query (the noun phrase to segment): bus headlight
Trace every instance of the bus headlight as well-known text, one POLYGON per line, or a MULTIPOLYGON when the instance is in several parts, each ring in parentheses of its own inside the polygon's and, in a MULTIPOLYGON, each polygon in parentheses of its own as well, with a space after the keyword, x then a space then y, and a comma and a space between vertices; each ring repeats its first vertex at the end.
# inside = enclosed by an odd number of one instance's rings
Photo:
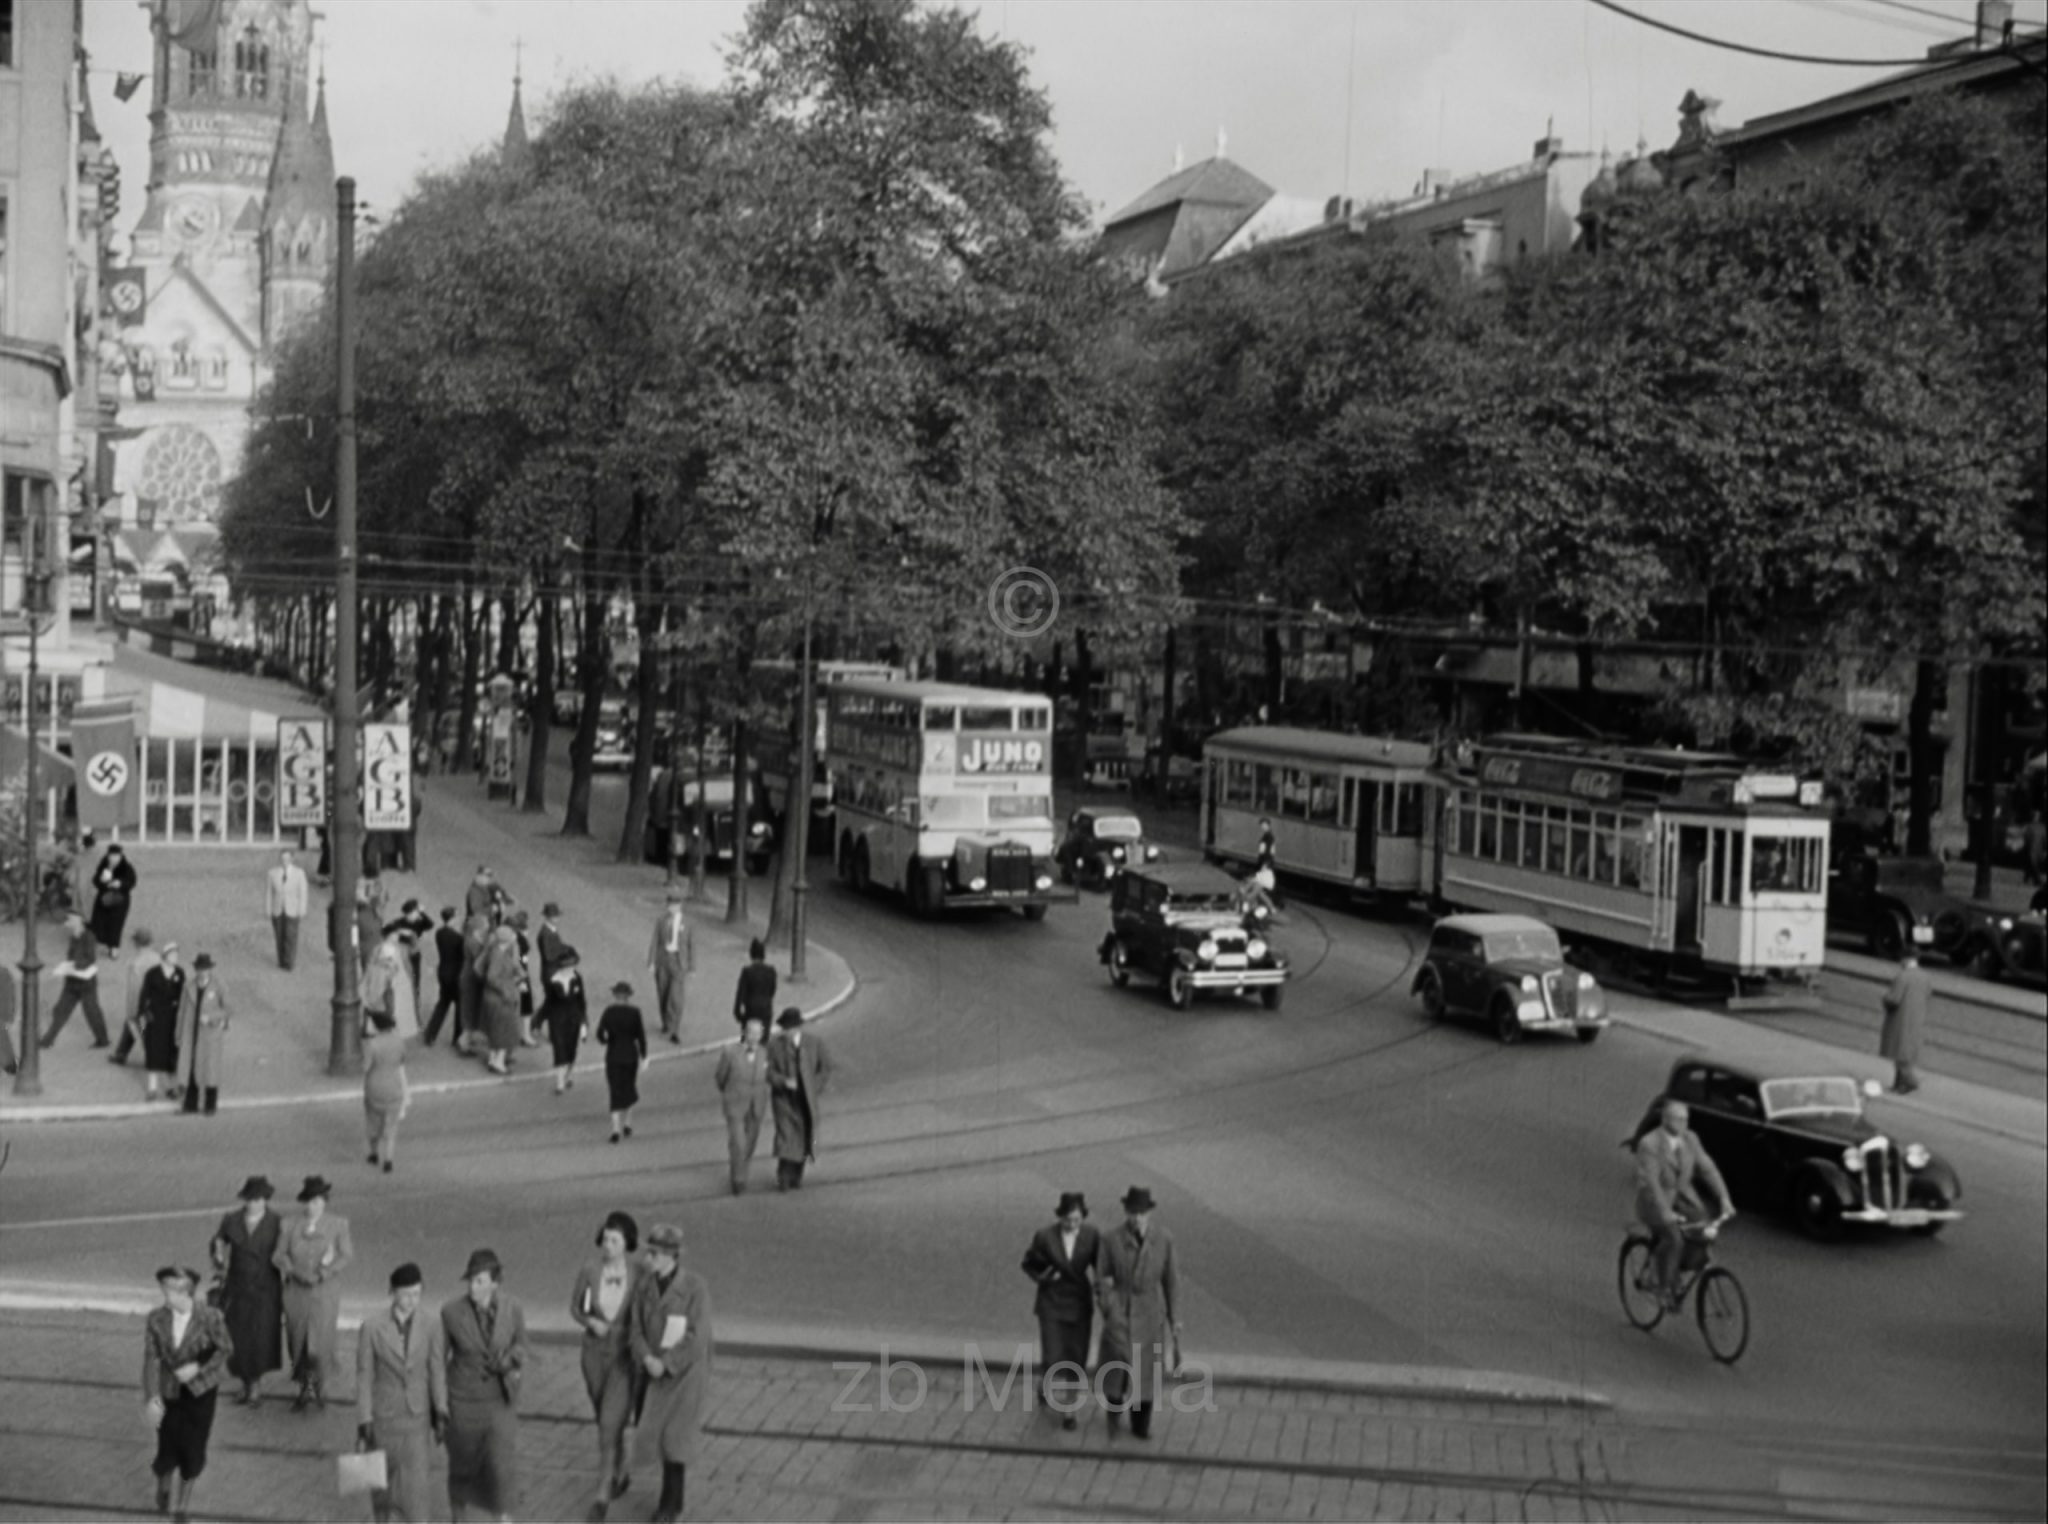
POLYGON ((750 828, 750 834, 754 836, 760 836, 766 834, 768 828, 766 823, 757 821, 752 824, 750 828))
POLYGON ((1916 1170, 1925 1169, 1931 1161, 1931 1154, 1925 1145, 1916 1142, 1908 1145, 1903 1152, 1904 1162, 1909 1169, 1916 1170))
POLYGON ((1254 962, 1261 962, 1266 959, 1270 951, 1268 943, 1262 938, 1254 937, 1247 942, 1247 957, 1254 962))
POLYGON ((1049 890, 1052 886, 1052 879, 1049 875, 1041 874, 1035 879, 1035 886, 1037 890, 1042 891, 1049 890))
POLYGON ((1596 981, 1592 974, 1585 972, 1581 972, 1578 977, 1578 988, 1582 991, 1590 991, 1596 988, 1596 981))
POLYGON ((1212 939, 1204 939, 1198 946, 1196 950, 1198 958, 1205 963, 1212 962, 1218 954, 1220 946, 1212 939))
POLYGON ((1534 975, 1525 974, 1520 980, 1520 987, 1523 992, 1533 995, 1540 993, 1540 980, 1534 975))
POLYGON ((984 891, 987 887, 987 880, 983 877, 977 876, 970 880, 968 887, 970 892, 979 893, 984 891))

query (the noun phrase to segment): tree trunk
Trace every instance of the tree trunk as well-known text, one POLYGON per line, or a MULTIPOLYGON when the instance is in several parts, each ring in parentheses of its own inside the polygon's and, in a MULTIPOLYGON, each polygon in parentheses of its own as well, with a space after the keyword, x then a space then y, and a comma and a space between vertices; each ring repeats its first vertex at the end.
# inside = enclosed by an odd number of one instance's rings
POLYGON ((457 772, 466 772, 475 767, 478 755, 476 728, 477 697, 484 632, 482 626, 488 615, 488 600, 476 599, 465 582, 461 594, 462 664, 456 766, 457 772))
POLYGON ((553 647, 556 623, 544 614, 556 595, 554 566, 551 559, 536 567, 539 605, 543 615, 536 620, 536 655, 528 709, 529 745, 525 794, 522 809, 527 813, 544 813, 546 808, 546 784, 554 695, 555 653, 553 647))
POLYGON ((1940 754, 1933 737, 1932 722, 1938 690, 1946 689, 1946 670, 1940 663, 1924 660, 1916 663, 1915 687, 1908 714, 1910 779, 1909 810, 1905 848, 1907 855, 1924 857, 1932 854, 1932 824, 1934 793, 1939 780, 1940 754))
MULTIPOLYGON (((1174 741, 1176 725, 1177 631, 1169 625, 1165 633, 1163 652, 1163 682, 1159 726, 1160 755, 1162 770, 1166 759, 1174 754, 1174 741)), ((1163 771, 1159 780, 1163 786, 1164 778, 1163 771)))
POLYGON ((563 830, 563 835, 588 837, 596 734, 609 664, 602 650, 606 597, 596 558, 596 514, 593 508, 582 554, 582 615, 579 636, 579 676, 581 707, 571 747, 572 774, 563 830))
POLYGON ((1532 669, 1532 621, 1529 605, 1525 602, 1517 608, 1517 677, 1515 689, 1515 722, 1517 729, 1526 732, 1532 725, 1533 704, 1529 693, 1532 669))
POLYGON ((649 791, 654 757, 656 720, 661 694, 661 640, 666 621, 664 608, 657 595, 646 547, 640 547, 642 572, 635 602, 635 625, 639 640, 635 690, 636 726, 627 805, 616 861, 641 862, 649 807, 649 791))
POLYGON ((494 674, 515 675, 519 672, 521 649, 521 623, 517 589, 503 593, 500 600, 501 616, 494 674))
POLYGON ((1976 812, 1972 841, 1974 870, 1972 895, 1979 900, 1988 900, 1993 891, 1993 867, 2003 834, 1999 814, 1993 755, 1999 729, 1997 719, 2003 707, 2003 669, 1988 663, 1978 663, 1972 670, 1971 691, 1972 695, 1968 777, 1965 785, 1976 792, 1976 812))
POLYGON ((1086 631, 1077 628, 1075 635, 1075 657, 1072 689, 1077 735, 1077 783, 1085 787, 1091 780, 1090 738, 1094 729, 1093 674, 1090 647, 1086 631))
POLYGON ((751 795, 749 787, 749 727, 743 702, 739 707, 732 728, 733 831, 726 920, 729 924, 745 922, 749 913, 749 879, 744 850, 747 840, 751 795))

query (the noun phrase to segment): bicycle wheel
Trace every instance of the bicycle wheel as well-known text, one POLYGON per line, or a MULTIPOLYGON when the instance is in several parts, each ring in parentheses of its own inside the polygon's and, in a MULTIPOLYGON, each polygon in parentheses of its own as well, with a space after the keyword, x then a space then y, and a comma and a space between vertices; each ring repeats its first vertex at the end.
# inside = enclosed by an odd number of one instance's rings
POLYGON ((1653 1284, 1652 1247, 1648 1238, 1632 1233, 1625 1239, 1620 1252, 1617 1274, 1619 1295, 1626 1315, 1633 1325, 1645 1331, 1653 1330, 1665 1316, 1662 1297, 1653 1284))
POLYGON ((1695 1307, 1698 1324, 1705 1342, 1716 1360, 1725 1364, 1733 1364, 1746 1350, 1750 1332, 1749 1312, 1745 1293, 1735 1275, 1725 1268, 1711 1267, 1701 1277, 1696 1288, 1695 1307))

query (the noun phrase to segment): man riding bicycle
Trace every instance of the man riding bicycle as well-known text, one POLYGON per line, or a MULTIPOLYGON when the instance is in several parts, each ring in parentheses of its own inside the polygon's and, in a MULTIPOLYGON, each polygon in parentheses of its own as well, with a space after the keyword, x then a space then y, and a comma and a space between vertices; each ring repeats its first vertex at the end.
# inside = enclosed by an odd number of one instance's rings
POLYGON ((1645 1132, 1636 1145, 1637 1215, 1653 1235, 1653 1263, 1658 1289, 1668 1310, 1677 1311, 1676 1288, 1686 1228, 1713 1220, 1699 1194, 1702 1187, 1718 1202, 1721 1221, 1735 1216, 1732 1199, 1720 1172, 1689 1127, 1689 1107, 1682 1101, 1667 1098, 1661 1106, 1660 1125, 1645 1132))

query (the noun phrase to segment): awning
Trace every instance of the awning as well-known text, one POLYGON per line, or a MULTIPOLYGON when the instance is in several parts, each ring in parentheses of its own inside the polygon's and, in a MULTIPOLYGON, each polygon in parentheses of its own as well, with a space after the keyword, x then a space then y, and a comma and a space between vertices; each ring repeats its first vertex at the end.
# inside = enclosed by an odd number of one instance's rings
MULTIPOLYGON (((37 745, 38 759, 38 783, 40 789, 69 788, 73 782, 72 761, 40 740, 37 745)), ((0 776, 10 781, 23 776, 26 770, 27 742, 21 730, 13 725, 0 726, 0 776)))
POLYGON ((175 661, 125 644, 115 646, 104 689, 109 696, 133 695, 138 734, 145 737, 274 740, 279 717, 317 713, 320 706, 284 683, 175 661))

